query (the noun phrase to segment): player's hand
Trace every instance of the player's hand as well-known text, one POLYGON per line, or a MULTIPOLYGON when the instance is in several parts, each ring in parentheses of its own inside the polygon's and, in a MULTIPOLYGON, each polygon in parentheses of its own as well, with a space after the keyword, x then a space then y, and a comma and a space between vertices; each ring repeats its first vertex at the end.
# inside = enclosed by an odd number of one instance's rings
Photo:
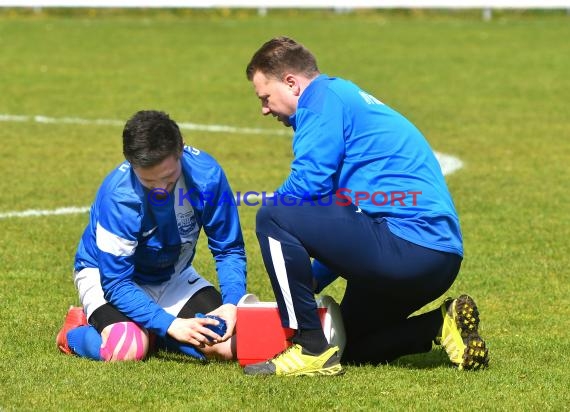
POLYGON ((212 311, 207 314, 219 316, 225 320, 227 329, 226 334, 222 337, 220 341, 226 341, 234 334, 237 317, 237 306, 232 304, 225 304, 212 311))
POLYGON ((209 346, 222 341, 222 337, 217 334, 204 325, 215 325, 219 322, 214 319, 208 318, 192 318, 186 319, 180 318, 176 318, 167 330, 168 335, 180 342, 187 343, 199 347, 209 346))

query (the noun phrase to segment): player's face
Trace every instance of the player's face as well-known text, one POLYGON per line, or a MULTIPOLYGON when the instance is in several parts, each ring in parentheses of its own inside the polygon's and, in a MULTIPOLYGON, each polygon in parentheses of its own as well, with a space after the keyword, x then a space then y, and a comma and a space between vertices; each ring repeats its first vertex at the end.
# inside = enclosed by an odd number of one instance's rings
POLYGON ((172 155, 163 160, 161 163, 151 167, 140 167, 134 168, 134 171, 142 185, 151 190, 156 189, 166 190, 167 192, 171 192, 174 188, 181 174, 181 168, 180 157, 172 155))
POLYGON ((270 114, 286 126, 290 126, 289 117, 295 113, 298 99, 292 86, 285 81, 279 80, 272 77, 267 77, 259 71, 254 74, 252 81, 255 92, 261 102, 262 110, 262 114, 265 116, 270 114))

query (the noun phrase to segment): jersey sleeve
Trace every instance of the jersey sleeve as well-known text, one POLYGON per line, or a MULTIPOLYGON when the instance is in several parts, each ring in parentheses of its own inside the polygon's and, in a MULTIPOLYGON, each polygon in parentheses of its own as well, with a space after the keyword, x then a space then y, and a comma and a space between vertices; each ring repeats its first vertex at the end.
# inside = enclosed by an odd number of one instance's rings
POLYGON ((139 199, 131 199, 127 196, 121 196, 120 191, 104 196, 100 204, 99 217, 96 229, 96 241, 99 252, 99 267, 104 298, 122 313, 137 323, 161 336, 165 336, 168 329, 175 317, 169 314, 157 304, 133 281, 134 267, 134 254, 138 243, 137 239, 141 229, 141 205, 139 199))
POLYGON ((246 291, 246 261, 245 248, 241 229, 238 211, 231 188, 222 169, 219 167, 209 186, 210 199, 205 202, 203 214, 203 227, 208 240, 208 245, 214 258, 223 304, 230 303, 236 305, 246 291))
POLYGON ((344 130, 343 109, 339 99, 335 95, 331 95, 325 101, 319 113, 303 108, 298 108, 296 115, 296 123, 301 125, 295 132, 293 143, 294 160, 291 165, 291 171, 285 182, 277 190, 278 194, 289 195, 299 198, 313 198, 327 195, 335 190, 335 176, 343 159, 345 150, 343 130, 344 130))

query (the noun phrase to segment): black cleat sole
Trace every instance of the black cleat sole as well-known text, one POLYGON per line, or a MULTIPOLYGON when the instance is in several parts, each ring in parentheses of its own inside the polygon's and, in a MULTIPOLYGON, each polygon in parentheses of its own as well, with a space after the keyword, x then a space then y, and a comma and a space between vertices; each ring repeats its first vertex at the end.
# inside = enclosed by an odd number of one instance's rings
POLYGON ((463 355, 463 360, 459 368, 463 370, 477 370, 488 366, 489 358, 489 351, 484 340, 481 337, 478 330, 480 321, 478 309, 473 299, 467 295, 460 295, 455 302, 455 317, 456 325, 460 331, 466 348, 463 355))

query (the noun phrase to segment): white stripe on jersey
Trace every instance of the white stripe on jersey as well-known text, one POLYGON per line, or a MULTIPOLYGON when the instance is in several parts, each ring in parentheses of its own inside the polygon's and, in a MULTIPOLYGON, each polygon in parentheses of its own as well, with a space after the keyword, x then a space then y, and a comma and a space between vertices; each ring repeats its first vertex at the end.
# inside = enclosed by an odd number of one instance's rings
POLYGON ((289 328, 294 329, 298 329, 298 323, 296 318, 289 285, 284 258, 280 242, 268 236, 270 252, 274 268, 281 291, 286 307, 289 320, 289 328))
POLYGON ((110 232, 97 223, 96 232, 96 237, 97 247, 102 251, 117 256, 129 256, 133 255, 138 243, 136 240, 133 241, 122 238, 110 232))

